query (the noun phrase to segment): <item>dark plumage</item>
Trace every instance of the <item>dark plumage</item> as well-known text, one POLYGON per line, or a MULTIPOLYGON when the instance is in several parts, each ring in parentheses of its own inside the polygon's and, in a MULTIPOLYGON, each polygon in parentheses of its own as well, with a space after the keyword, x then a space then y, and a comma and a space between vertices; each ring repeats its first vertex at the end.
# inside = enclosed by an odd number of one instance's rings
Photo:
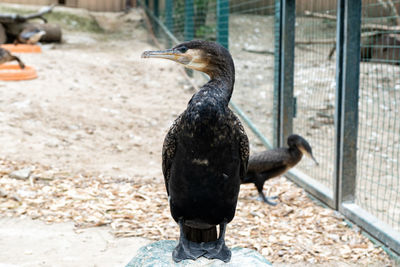
POLYGON ((287 141, 289 148, 276 148, 251 155, 249 159, 248 170, 246 176, 242 179, 241 183, 254 183, 262 200, 271 205, 276 205, 276 202, 270 200, 278 197, 266 197, 262 192, 264 184, 267 180, 283 174, 296 165, 302 158, 303 154, 304 154, 310 157, 318 164, 312 154, 312 149, 308 142, 301 136, 294 134, 288 137, 287 141))
POLYGON ((10 61, 17 61, 21 69, 23 69, 25 68, 25 64, 16 56, 15 56, 9 51, 3 48, 0 48, 0 64, 3 64, 10 61))
POLYGON ((144 52, 142 57, 154 57, 171 59, 190 68, 204 72, 210 76, 210 80, 191 98, 185 111, 175 120, 164 141, 162 156, 162 168, 169 200, 172 217, 179 224, 181 233, 179 243, 173 253, 173 258, 176 262, 186 259, 195 259, 201 256, 220 259, 226 262, 230 260, 231 252, 226 246, 224 240, 226 224, 230 222, 234 217, 240 185, 240 181, 245 175, 247 168, 249 149, 247 136, 239 120, 229 108, 228 104, 232 94, 235 77, 233 61, 228 51, 217 43, 204 41, 191 41, 180 44, 170 50, 144 52), (220 225, 220 234, 217 239, 216 225, 220 225))

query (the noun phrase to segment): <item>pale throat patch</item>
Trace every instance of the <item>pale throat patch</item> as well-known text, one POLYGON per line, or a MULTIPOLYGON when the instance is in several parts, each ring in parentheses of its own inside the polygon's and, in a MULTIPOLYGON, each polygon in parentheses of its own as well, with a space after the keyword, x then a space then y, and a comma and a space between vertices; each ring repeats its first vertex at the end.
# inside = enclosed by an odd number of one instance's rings
POLYGON ((304 147, 300 146, 299 149, 303 154, 304 155, 309 156, 307 157, 311 158, 311 156, 309 152, 304 149, 304 147))
POLYGON ((191 56, 191 61, 185 66, 198 70, 203 70, 207 65, 206 63, 202 61, 202 51, 198 49, 190 49, 185 53, 191 56))

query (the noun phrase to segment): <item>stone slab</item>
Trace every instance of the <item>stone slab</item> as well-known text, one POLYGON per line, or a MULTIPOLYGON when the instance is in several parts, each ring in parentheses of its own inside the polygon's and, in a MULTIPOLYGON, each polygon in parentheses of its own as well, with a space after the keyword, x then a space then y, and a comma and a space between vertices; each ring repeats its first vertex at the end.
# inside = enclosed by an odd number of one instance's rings
POLYGON ((232 249, 232 257, 230 262, 226 263, 219 260, 210 260, 203 257, 200 258, 195 261, 191 260, 185 260, 176 264, 172 258, 172 250, 177 246, 177 241, 169 240, 162 240, 147 245, 140 248, 137 254, 125 267, 146 267, 155 266, 159 267, 174 266, 200 266, 217 267, 222 266, 231 267, 256 266, 254 267, 272 266, 263 256, 256 251, 251 249, 236 247, 232 249))

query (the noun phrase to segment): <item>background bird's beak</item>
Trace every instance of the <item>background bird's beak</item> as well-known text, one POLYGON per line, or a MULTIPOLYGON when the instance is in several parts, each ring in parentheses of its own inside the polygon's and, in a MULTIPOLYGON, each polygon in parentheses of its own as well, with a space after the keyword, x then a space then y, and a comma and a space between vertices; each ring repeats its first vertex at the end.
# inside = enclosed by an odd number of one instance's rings
POLYGON ((144 58, 158 58, 167 59, 186 65, 192 60, 186 56, 182 53, 177 50, 171 49, 166 49, 168 50, 154 51, 146 51, 142 53, 141 57, 144 58))
POLYGON ((313 160, 316 164, 318 166, 319 164, 315 158, 314 157, 311 151, 310 149, 310 151, 305 148, 302 146, 299 147, 299 148, 302 152, 305 155, 313 160))
POLYGON ((317 167, 319 164, 312 154, 308 153, 307 152, 308 156, 316 163, 317 167))

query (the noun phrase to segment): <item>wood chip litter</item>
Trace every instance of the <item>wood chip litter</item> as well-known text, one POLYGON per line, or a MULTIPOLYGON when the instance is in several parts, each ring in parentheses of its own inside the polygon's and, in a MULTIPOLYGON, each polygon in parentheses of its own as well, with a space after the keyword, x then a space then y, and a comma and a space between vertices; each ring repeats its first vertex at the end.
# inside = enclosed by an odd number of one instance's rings
MULTIPOLYGON (((133 183, 131 179, 122 179, 110 177, 98 177, 87 174, 74 175, 37 164, 10 161, 0 158, 0 211, 3 216, 25 216, 51 223, 73 221, 77 232, 82 228, 108 225, 112 233, 117 237, 144 237, 152 240, 171 239, 177 240, 179 236, 178 226, 171 218, 164 184, 160 176, 160 182, 149 184, 142 182, 133 183), (7 176, 11 171, 28 167, 32 167, 32 175, 37 178, 33 183, 28 180, 18 180, 7 176)), ((303 190, 284 178, 279 178, 271 184, 266 183, 265 187, 269 187, 269 195, 279 195, 279 204, 273 207, 256 200, 257 192, 252 185, 242 185, 235 217, 227 227, 226 242, 229 247, 238 246, 255 249, 273 263, 288 263, 307 262, 311 264, 330 262, 343 262, 348 264, 367 265, 379 262, 388 267, 394 263, 381 248, 373 245, 360 231, 349 228, 341 216, 332 210, 316 205, 303 190)))

